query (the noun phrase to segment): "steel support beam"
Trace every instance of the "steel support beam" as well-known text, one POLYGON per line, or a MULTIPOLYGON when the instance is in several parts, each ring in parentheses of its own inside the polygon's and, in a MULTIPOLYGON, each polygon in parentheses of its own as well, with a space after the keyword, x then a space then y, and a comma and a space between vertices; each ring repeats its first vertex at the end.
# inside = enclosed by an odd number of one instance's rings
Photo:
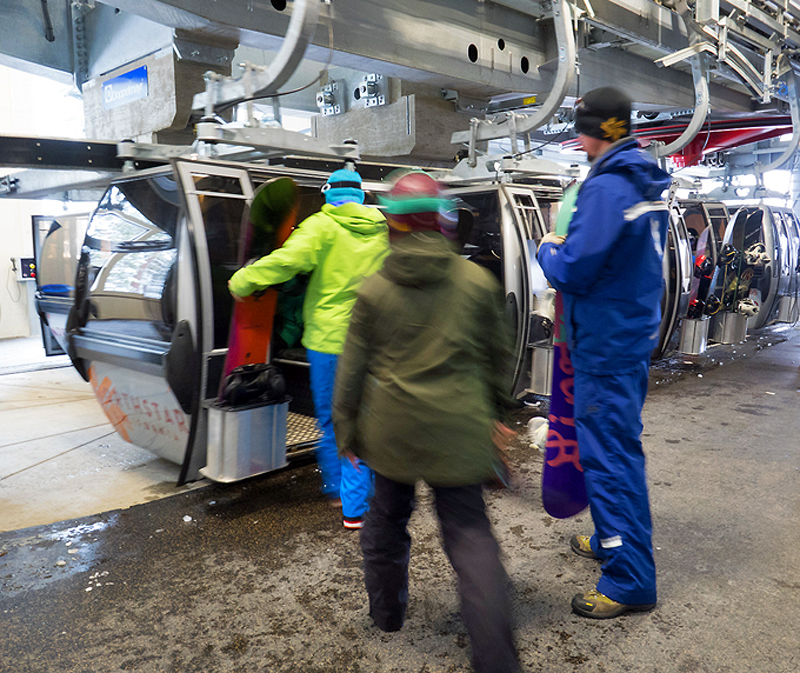
POLYGON ((537 110, 527 117, 509 113, 507 119, 497 124, 486 121, 471 124, 471 131, 452 134, 452 143, 469 142, 469 163, 473 168, 476 164, 476 143, 509 136, 512 143, 512 152, 516 153, 517 134, 525 134, 536 129, 548 121, 562 104, 574 77, 576 64, 575 42, 572 24, 572 16, 569 3, 564 0, 552 0, 553 18, 557 40, 557 68, 553 86, 546 99, 537 110))
POLYGON ((795 48, 800 47, 800 34, 788 26, 785 19, 781 20, 769 14, 754 3, 747 0, 724 0, 726 3, 740 12, 742 16, 746 17, 748 22, 759 28, 765 34, 773 34, 774 36, 783 38, 787 46, 795 48))
POLYGON ((692 62, 693 79, 695 87, 695 104, 693 116, 689 124, 682 134, 673 142, 665 146, 656 146, 656 157, 665 157, 680 151, 690 144, 702 127, 707 117, 709 109, 709 89, 707 79, 707 68, 704 55, 695 56, 692 62))
MULTIPOLYGON (((555 56, 555 43, 543 19, 543 5, 525 0, 346 0, 338 0, 323 6, 323 25, 315 33, 306 56, 323 64, 329 56, 329 25, 333 33, 332 64, 457 90, 465 97, 483 99, 509 92, 545 93, 551 90, 552 77, 538 70, 555 56)), ((198 42, 240 44, 276 51, 287 32, 294 12, 302 8, 299 0, 280 11, 280 3, 246 0, 103 0, 103 4, 123 10, 170 28, 190 33, 198 42)), ((671 54, 686 46, 686 31, 677 13, 651 0, 592 0, 585 21, 659 54, 671 54)), ((754 26, 771 35, 760 39, 793 46, 800 42, 800 35, 792 30, 792 21, 776 11, 775 16, 745 0, 722 0, 722 12, 736 11, 745 23, 731 22, 730 31, 757 36, 754 26)), ((34 0, 0 0, 0 12, 6 21, 5 31, 14 31, 14 48, 25 49, 52 44, 38 35, 40 3, 34 0), (29 31, 30 39, 15 39, 29 31)), ((51 45, 60 45, 58 13, 69 3, 50 3, 56 41, 51 45)), ((102 43, 93 46, 97 68, 106 57, 102 43)), ((28 52, 18 57, 46 63, 48 55, 28 52)), ((106 8, 99 4, 86 15, 91 28, 91 16, 106 8)), ((59 62, 64 71, 71 66, 68 52, 59 62)), ((711 88, 712 105, 720 107, 711 88)), ((791 2, 786 11, 793 13, 797 11, 791 2)), ((753 54, 742 52, 753 63, 753 54)))
POLYGON ((319 0, 295 0, 295 4, 285 37, 280 49, 268 67, 259 68, 255 67, 245 72, 245 77, 241 80, 233 80, 221 78, 208 79, 206 92, 195 97, 193 105, 194 109, 204 108, 207 116, 213 115, 215 103, 225 103, 229 105, 277 92, 286 83, 302 61, 310 40, 316 29, 319 15, 319 0))
MULTIPOLYGON (((530 15, 492 3, 475 0, 449 0, 433 3, 422 0, 348 0, 326 6, 306 57, 325 63, 329 55, 329 24, 333 33, 332 64, 410 81, 434 83, 443 88, 458 89, 463 95, 487 98, 492 95, 513 91, 543 91, 548 89, 551 77, 538 77, 537 68, 548 60, 554 47, 540 24, 538 3, 529 3, 537 15, 530 15)), ((228 0, 223 3, 207 0, 107 0, 109 4, 156 21, 168 21, 164 9, 175 9, 180 20, 192 17, 199 24, 214 25, 214 34, 236 39, 243 45, 270 50, 276 49, 288 29, 292 5, 279 12, 270 3, 241 0, 228 0)))
MULTIPOLYGON (((636 103, 660 107, 693 108, 695 103, 695 89, 692 74, 672 68, 660 68, 650 59, 624 52, 618 49, 606 49, 599 52, 581 52, 579 56, 581 64, 580 89, 576 94, 584 93, 598 86, 616 85, 623 81, 626 92, 636 103)), ((710 101, 713 108, 750 113, 753 109, 752 97, 746 93, 712 82, 709 86, 710 101)))
MULTIPOLYGON (((654 148, 656 158, 665 157, 682 150, 690 144, 704 124, 709 111, 709 105, 710 99, 708 81, 708 56, 702 51, 706 44, 702 26, 695 21, 687 3, 681 1, 676 7, 686 27, 689 45, 689 49, 695 51, 694 55, 690 57, 695 94, 694 111, 689 124, 682 134, 674 141, 665 146, 655 143, 654 148)), ((712 14, 715 8, 709 8, 707 13, 712 14)), ((718 14, 718 5, 715 6, 718 14)))
POLYGON ((756 164, 756 174, 761 175, 766 172, 783 167, 795 154, 800 144, 800 90, 798 87, 798 66, 795 62, 790 62, 784 75, 783 76, 787 85, 788 95, 790 106, 793 130, 793 134, 788 146, 782 154, 776 159, 766 165, 756 164))
POLYGON ((116 13, 111 7, 98 5, 92 10, 83 12, 82 19, 86 69, 83 74, 83 81, 102 76, 138 59, 171 45, 173 41, 173 29, 162 24, 156 23, 127 12, 116 13))
POLYGON ((664 6, 648 0, 591 0, 594 16, 584 18, 589 24, 609 31, 619 36, 664 54, 673 52, 687 46, 687 31, 679 15, 664 6))
POLYGON ((197 139, 201 142, 236 146, 251 147, 263 152, 265 156, 279 156, 287 154, 308 155, 316 157, 336 158, 356 160, 360 158, 358 146, 354 143, 348 144, 331 145, 305 134, 285 130, 281 128, 264 127, 260 128, 236 128, 226 127, 214 122, 200 122, 197 126, 197 139))
POLYGON ((98 201, 112 179, 120 174, 120 172, 52 170, 26 170, 0 179, 0 199, 52 199, 76 201, 98 201))
MULTIPOLYGON (((542 21, 542 6, 534 2, 507 2, 502 4, 481 0, 441 0, 434 3, 426 0, 348 0, 323 6, 319 25, 305 57, 324 64, 330 57, 331 64, 414 82, 423 82, 458 91, 463 97, 485 99, 510 92, 549 93, 553 85, 553 74, 541 69, 557 57, 557 47, 549 21, 542 21), (328 26, 333 34, 332 53, 330 49, 328 26)), ((293 5, 280 12, 271 3, 236 0, 107 0, 111 4, 174 27, 194 22, 197 39, 206 32, 238 41, 243 45, 270 50, 277 49, 288 29, 293 5)), ((650 0, 592 0, 593 14, 582 19, 658 54, 672 54, 687 45, 687 32, 678 14, 650 0)), ((729 98, 739 98, 736 88, 728 89, 722 85, 710 88, 711 103, 716 107, 726 107, 729 98)), ((600 84, 622 81, 637 86, 630 74, 645 56, 624 53, 632 59, 621 81, 606 77, 600 84)), ((695 89, 687 77, 680 97, 692 102, 695 89)), ((656 86, 648 101, 659 101, 656 86)), ((609 50, 602 50, 600 60, 609 50)))
POLYGON ((48 2, 47 13, 52 32, 48 33, 41 0, 0 0, 0 14, 2 18, 0 46, 0 64, 12 67, 36 74, 49 76, 67 83, 71 81, 73 69, 71 25, 69 2, 48 2), (48 35, 54 39, 49 40, 48 35))
POLYGON ((113 142, 26 137, 0 136, 0 165, 9 168, 83 169, 88 170, 121 170, 124 162, 117 157, 117 144, 113 142))

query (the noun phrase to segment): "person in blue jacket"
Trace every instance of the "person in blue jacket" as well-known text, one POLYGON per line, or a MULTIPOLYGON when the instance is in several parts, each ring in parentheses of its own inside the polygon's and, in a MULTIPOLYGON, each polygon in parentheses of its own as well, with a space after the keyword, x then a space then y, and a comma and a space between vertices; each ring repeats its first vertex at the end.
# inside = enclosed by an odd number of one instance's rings
POLYGON ((595 534, 573 536, 569 544, 577 554, 602 561, 602 573, 595 590, 573 596, 572 610, 590 618, 613 618, 625 613, 653 609, 657 600, 651 518, 645 472, 645 459, 640 438, 642 430, 641 413, 647 390, 650 355, 658 340, 662 286, 662 258, 667 235, 668 209, 662 197, 671 180, 630 136, 631 100, 622 92, 609 86, 588 92, 575 106, 575 127, 592 166, 579 191, 567 238, 548 233, 541 241, 537 257, 547 279, 562 294, 568 343, 574 368, 575 421, 580 454, 595 534))

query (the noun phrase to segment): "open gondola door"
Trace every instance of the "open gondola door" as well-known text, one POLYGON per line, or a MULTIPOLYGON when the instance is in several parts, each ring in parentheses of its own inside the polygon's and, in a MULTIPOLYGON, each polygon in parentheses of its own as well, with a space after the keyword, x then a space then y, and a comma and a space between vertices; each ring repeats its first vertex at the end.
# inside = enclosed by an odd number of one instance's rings
POLYGON ((774 314, 773 310, 778 294, 778 286, 780 275, 780 256, 779 241, 768 207, 745 207, 736 212, 729 226, 733 226, 732 244, 739 254, 730 271, 730 280, 724 284, 722 299, 723 307, 731 311, 739 311, 740 301, 749 300, 758 308, 747 322, 748 329, 758 329, 769 323, 774 314))
POLYGON ((174 166, 181 188, 186 214, 185 222, 186 250, 193 263, 179 266, 178 287, 193 288, 195 321, 192 332, 192 359, 190 370, 195 373, 191 406, 191 435, 182 464, 180 482, 196 478, 206 463, 207 421, 203 411, 203 402, 216 397, 227 347, 233 301, 226 284, 237 268, 242 223, 247 216, 254 192, 249 173, 241 167, 199 161, 174 160, 174 166))
POLYGON ((188 365, 192 360, 192 333, 197 314, 194 302, 183 299, 193 293, 193 287, 184 283, 179 290, 178 281, 182 273, 180 260, 187 259, 184 215, 178 186, 172 169, 159 169, 119 178, 110 185, 90 218, 77 263, 73 289, 67 294, 74 299, 65 326, 67 350, 77 371, 90 383, 105 414, 123 439, 181 465, 191 444, 191 388, 196 374, 188 365))
POLYGON ((535 246, 547 230, 536 195, 530 188, 510 186, 504 186, 505 203, 510 217, 503 217, 504 265, 504 279, 507 312, 515 327, 513 395, 522 395, 530 385, 532 361, 531 326, 531 315, 533 308, 533 293, 531 289, 531 255, 535 253, 535 246))
POLYGON ((38 272, 35 277, 36 286, 35 305, 40 318, 42 337, 46 355, 59 355, 66 352, 66 322, 74 301, 74 283, 78 261, 89 219, 89 215, 33 216, 32 221, 35 265, 38 272))
POLYGON ((668 349, 679 320, 686 315, 689 304, 693 263, 692 246, 685 221, 680 209, 673 207, 670 211, 670 217, 667 235, 667 244, 664 250, 662 265, 664 288, 661 303, 661 321, 659 329, 659 340, 652 357, 656 359, 663 357, 668 349))

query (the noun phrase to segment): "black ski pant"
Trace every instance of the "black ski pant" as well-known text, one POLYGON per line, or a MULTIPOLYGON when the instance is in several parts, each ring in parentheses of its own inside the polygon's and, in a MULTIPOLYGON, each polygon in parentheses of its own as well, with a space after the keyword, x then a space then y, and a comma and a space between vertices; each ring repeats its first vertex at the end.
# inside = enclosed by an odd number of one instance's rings
MULTIPOLYGON (((511 627, 510 607, 507 592, 508 579, 499 557, 499 549, 486 514, 481 484, 454 487, 432 487, 445 551, 457 575, 462 614, 471 643, 474 669, 476 673, 515 673, 519 668, 511 627)), ((408 600, 408 568, 410 552, 410 537, 407 530, 408 521, 415 506, 415 486, 396 482, 376 473, 374 494, 360 539, 365 568, 365 583, 369 598, 370 614, 378 628, 387 631, 398 631, 403 623, 408 600)))

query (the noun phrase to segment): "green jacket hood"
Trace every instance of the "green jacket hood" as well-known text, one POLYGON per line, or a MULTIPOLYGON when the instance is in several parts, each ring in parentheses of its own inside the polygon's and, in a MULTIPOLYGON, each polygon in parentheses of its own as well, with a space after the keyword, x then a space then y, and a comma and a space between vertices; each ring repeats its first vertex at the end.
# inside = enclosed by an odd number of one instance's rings
POLYGON ((455 255, 449 242, 440 233, 410 233, 391 243, 391 252, 384 262, 383 273, 391 280, 401 285, 418 287, 442 281, 448 274, 455 255))
POLYGON ((350 231, 361 234, 373 234, 387 229, 386 219, 380 210, 353 202, 348 202, 338 206, 334 206, 330 204, 324 204, 321 209, 323 213, 350 231))

